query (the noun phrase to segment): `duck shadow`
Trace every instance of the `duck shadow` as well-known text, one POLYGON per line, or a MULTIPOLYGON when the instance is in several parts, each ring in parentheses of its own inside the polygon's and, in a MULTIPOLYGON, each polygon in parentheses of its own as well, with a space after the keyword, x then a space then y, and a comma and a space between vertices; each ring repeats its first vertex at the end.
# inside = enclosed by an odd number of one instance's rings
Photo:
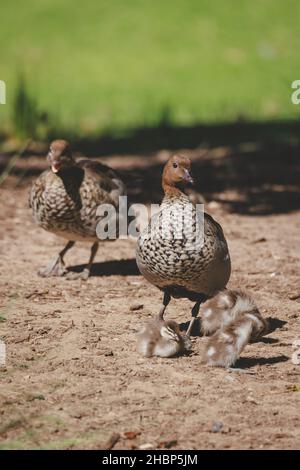
MULTIPOLYGON (((275 317, 269 317, 266 319, 268 323, 268 329, 266 333, 264 334, 268 335, 272 333, 278 329, 281 329, 287 322, 288 321, 281 320, 275 317)), ((260 342, 266 344, 275 344, 279 342, 281 340, 270 337, 263 336, 258 338, 253 341, 250 342, 252 343, 256 343, 260 342)))
POLYGON ((261 337, 254 341, 251 342, 254 343, 258 343, 258 342, 266 344, 275 344, 280 342, 280 340, 278 339, 265 337, 261 337))
POLYGON ((266 334, 268 334, 272 333, 278 329, 281 329, 286 323, 287 325, 287 321, 281 320, 275 317, 269 317, 267 318, 268 326, 268 330, 266 334))
MULTIPOLYGON (((136 261, 133 257, 132 259, 114 260, 104 262, 94 263, 91 269, 91 276, 95 277, 110 276, 118 275, 121 276, 136 276, 141 275, 136 264, 136 261)), ((77 272, 81 272, 87 265, 80 265, 72 266, 68 271, 77 272)))
MULTIPOLYGON (((190 336, 193 337, 198 337, 203 336, 202 332, 201 331, 201 320, 200 318, 196 318, 191 330, 190 336)), ((189 319, 189 321, 181 323, 179 325, 181 331, 187 331, 190 321, 189 319)))
POLYGON ((235 364, 232 368, 233 369, 237 368, 238 369, 247 369, 260 365, 271 365, 284 362, 287 362, 290 358, 284 355, 278 355, 280 356, 275 356, 268 358, 263 357, 259 358, 254 357, 248 358, 239 358, 235 364))

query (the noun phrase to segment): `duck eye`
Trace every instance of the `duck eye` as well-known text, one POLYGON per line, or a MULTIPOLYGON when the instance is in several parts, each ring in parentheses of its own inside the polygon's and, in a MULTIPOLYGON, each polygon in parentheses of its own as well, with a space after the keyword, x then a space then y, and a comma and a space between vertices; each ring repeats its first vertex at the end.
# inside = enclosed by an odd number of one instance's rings
POLYGON ((173 164, 173 168, 177 168, 178 166, 178 165, 175 161, 173 164))

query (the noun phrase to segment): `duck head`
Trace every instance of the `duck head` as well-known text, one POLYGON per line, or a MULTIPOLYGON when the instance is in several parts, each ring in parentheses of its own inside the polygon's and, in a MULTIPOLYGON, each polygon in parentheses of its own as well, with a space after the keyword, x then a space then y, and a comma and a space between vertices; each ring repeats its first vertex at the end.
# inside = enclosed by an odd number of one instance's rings
POLYGON ((162 184, 163 188, 165 192, 174 192, 174 190, 181 190, 185 187, 194 182, 191 176, 190 172, 191 168, 191 164, 190 159, 182 155, 173 155, 168 161, 165 166, 163 171, 162 184))
POLYGON ((72 155, 71 147, 69 142, 65 140, 55 140, 50 144, 50 148, 47 157, 47 159, 50 165, 51 169, 53 173, 58 173, 71 167, 75 165, 75 161, 72 155))

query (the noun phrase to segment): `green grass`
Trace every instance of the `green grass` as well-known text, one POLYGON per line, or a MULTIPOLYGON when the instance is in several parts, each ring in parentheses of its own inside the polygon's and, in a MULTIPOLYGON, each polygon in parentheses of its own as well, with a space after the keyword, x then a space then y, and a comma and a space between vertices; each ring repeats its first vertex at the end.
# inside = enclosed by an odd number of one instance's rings
POLYGON ((102 428, 97 431, 81 433, 74 430, 71 438, 67 429, 67 425, 59 417, 45 415, 39 417, 37 422, 24 418, 14 419, 0 429, 2 440, 0 443, 0 450, 30 449, 35 450, 50 450, 69 449, 74 447, 83 449, 91 446, 95 448, 100 448, 107 440, 107 430, 102 428), (60 436, 59 438, 53 439, 53 434, 58 430, 67 434, 65 437, 60 436), (7 437, 10 432, 14 433, 14 437, 7 437))
POLYGON ((85 444, 92 444, 88 439, 75 438, 73 439, 60 439, 55 441, 51 441, 42 445, 35 445, 25 440, 18 439, 12 440, 7 441, 6 443, 0 444, 0 450, 29 450, 27 449, 34 450, 61 450, 70 449, 76 446, 78 448, 84 449, 85 444))
POLYGON ((0 106, 0 127, 12 125, 13 105, 20 75, 25 77, 31 104, 38 107, 34 114, 49 112, 49 120, 56 125, 81 132, 157 124, 164 118, 175 124, 188 124, 201 121, 206 122, 232 121, 239 117, 255 120, 299 118, 300 106, 291 105, 291 81, 300 78, 299 34, 300 1, 296 0, 218 0, 152 0, 147 2, 139 0, 88 0, 84 3, 74 0, 28 0, 24 2, 7 0, 0 5, 1 26, 0 31, 1 57, 0 79, 5 80, 7 89, 7 104, 0 106))

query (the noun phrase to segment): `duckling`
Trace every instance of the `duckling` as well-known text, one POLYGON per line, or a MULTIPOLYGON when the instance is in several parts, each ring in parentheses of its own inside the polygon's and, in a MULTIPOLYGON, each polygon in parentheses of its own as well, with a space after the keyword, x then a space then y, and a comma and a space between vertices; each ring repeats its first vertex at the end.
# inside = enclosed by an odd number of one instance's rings
POLYGON ((214 297, 203 304, 202 309, 203 313, 201 325, 201 330, 204 335, 212 334, 206 346, 204 354, 204 361, 209 365, 228 367, 232 366, 236 361, 247 344, 255 341, 260 337, 267 333, 268 327, 267 322, 262 316, 252 298, 244 292, 238 291, 223 290, 214 297))
POLYGON ((225 327, 233 322, 242 315, 246 315, 254 321, 252 336, 253 341, 254 339, 266 333, 267 329, 267 322, 261 315, 253 299, 246 293, 240 290, 222 290, 216 295, 202 304, 201 311, 202 315, 201 324, 201 330, 204 335, 210 335, 214 333, 219 329, 225 327))
POLYGON ((101 218, 96 214, 98 206, 102 204, 111 204, 118 209, 119 197, 126 194, 125 185, 112 169, 98 162, 87 160, 75 161, 69 142, 65 140, 56 140, 51 143, 47 159, 51 168, 42 173, 35 181, 32 186, 29 197, 29 205, 32 210, 36 223, 44 229, 68 240, 67 244, 51 262, 46 267, 39 270, 38 274, 44 277, 65 275, 67 271, 64 262, 64 256, 69 249, 73 247, 76 241, 83 241, 92 242, 90 259, 85 269, 80 273, 68 273, 68 279, 80 278, 85 280, 89 277, 92 264, 98 249, 99 243, 96 233, 96 226, 101 218))
POLYGON ((163 357, 171 357, 179 354, 191 349, 191 342, 184 332, 181 332, 178 324, 173 320, 164 321, 161 315, 158 315, 153 318, 144 326, 138 334, 137 351, 142 355, 146 357, 156 356, 163 357))
POLYGON ((231 266, 228 248, 221 226, 209 215, 204 213, 202 221, 194 205, 184 191, 187 186, 194 182, 190 174, 191 164, 189 159, 182 155, 174 155, 169 159, 164 168, 162 178, 162 186, 165 194, 159 212, 151 218, 149 225, 140 235, 137 242, 136 259, 140 271, 147 280, 164 292, 163 303, 159 315, 162 317, 172 297, 177 298, 187 298, 195 302, 192 312, 192 317, 187 332, 189 337, 194 320, 198 314, 201 303, 214 295, 226 286, 231 272, 231 266))

